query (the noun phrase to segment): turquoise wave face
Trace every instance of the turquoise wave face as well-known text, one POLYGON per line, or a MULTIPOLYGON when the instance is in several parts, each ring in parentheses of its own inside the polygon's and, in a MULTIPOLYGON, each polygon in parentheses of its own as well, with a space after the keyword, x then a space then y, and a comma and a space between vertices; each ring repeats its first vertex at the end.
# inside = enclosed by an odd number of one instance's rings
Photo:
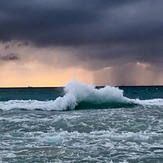
POLYGON ((75 110, 81 110, 96 109, 107 109, 122 108, 132 108, 138 105, 139 104, 133 103, 125 103, 107 102, 103 103, 89 102, 83 101, 85 102, 80 102, 75 108, 75 110))
MULTIPOLYGON (((91 85, 87 85, 76 81, 71 81, 64 89, 60 88, 39 88, 33 89, 35 88, 18 89, 17 92, 17 96, 11 93, 11 91, 16 91, 16 90, 9 90, 8 95, 6 90, 2 91, 0 96, 2 100, 0 102, 0 109, 3 110, 19 109, 32 110, 52 110, 61 111, 70 110, 91 109, 96 109, 119 108, 124 108, 133 107, 137 105, 148 106, 163 106, 163 99, 161 98, 146 99, 145 96, 146 93, 143 94, 145 100, 129 98, 124 96, 124 91, 116 87, 112 87, 108 86, 100 88, 97 88, 91 85), (22 99, 17 97, 23 94, 22 99), (29 98, 31 93, 31 99, 29 98), (5 98, 8 99, 9 100, 5 100, 5 98), (41 94, 42 91, 43 97, 41 94), (10 97, 13 96, 13 98, 10 97)), ((156 86, 155 92, 159 92, 163 91, 161 86, 159 90, 156 86)), ((143 92, 143 87, 141 91, 140 91, 140 87, 138 87, 138 92, 143 92)), ((129 87, 128 93, 134 90, 129 87)), ((152 97, 154 93, 154 89, 152 89, 152 95, 152 97)), ((144 90, 145 93, 148 90, 144 90)), ((140 95, 138 93, 138 98, 140 95)), ((126 86, 125 89, 126 91, 126 86)))

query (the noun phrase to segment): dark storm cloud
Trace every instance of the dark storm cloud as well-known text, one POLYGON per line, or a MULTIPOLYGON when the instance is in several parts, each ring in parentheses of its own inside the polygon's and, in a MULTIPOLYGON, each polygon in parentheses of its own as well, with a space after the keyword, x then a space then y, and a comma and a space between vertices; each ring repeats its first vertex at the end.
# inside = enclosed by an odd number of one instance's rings
MULTIPOLYGON (((11 1, 1 0, 0 3, 0 41, 21 40, 26 40, 34 43, 38 45, 64 45, 99 44, 116 42, 123 41, 142 41, 150 37, 158 35, 159 31, 163 31, 161 22, 156 22, 154 26, 153 23, 155 18, 152 5, 158 2, 163 4, 160 0, 147 2, 147 10, 145 5, 141 11, 141 13, 143 9, 142 15, 138 14, 139 13, 139 7, 141 7, 143 0, 118 0, 114 1, 110 0, 93 0, 95 1, 90 0, 86 1, 80 0, 61 0, 63 1, 56 0, 52 1, 52 0, 43 1, 33 0, 26 1, 18 0, 11 1), (136 9, 132 8, 136 5, 136 9), (131 11, 125 11, 131 9, 131 11), (153 17, 150 20, 151 15, 153 17), (142 37, 148 35, 144 38, 142 37), (140 16, 138 19, 137 16, 140 16)), ((156 11, 156 17, 163 13, 156 11)))
POLYGON ((4 55, 0 57, 0 60, 3 61, 15 61, 20 60, 20 58, 19 54, 11 53, 10 54, 4 55))
POLYGON ((85 66, 94 70, 116 65, 139 61, 140 62, 153 64, 156 69, 162 67, 163 59, 162 55, 163 49, 163 21, 162 17, 163 13, 163 0, 92 0, 45 0, 27 0, 29 1, 16 0, 12 1, 0 0, 0 41, 4 42, 8 42, 15 40, 23 42, 32 43, 37 46, 71 46, 77 49, 75 55, 81 60, 87 62, 85 66))

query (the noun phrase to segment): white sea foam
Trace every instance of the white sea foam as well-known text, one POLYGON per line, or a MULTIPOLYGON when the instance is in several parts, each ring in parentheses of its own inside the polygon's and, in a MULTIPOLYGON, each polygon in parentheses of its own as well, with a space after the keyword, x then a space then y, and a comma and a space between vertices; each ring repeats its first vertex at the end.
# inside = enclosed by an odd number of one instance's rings
POLYGON ((107 86, 103 88, 97 89, 96 90, 95 86, 84 84, 74 80, 67 84, 65 88, 64 87, 65 94, 63 97, 59 97, 55 100, 46 101, 28 100, 13 100, 0 102, 0 109, 4 110, 19 109, 25 109, 32 110, 36 109, 47 110, 72 110, 81 102, 85 102, 95 104, 113 103, 116 104, 134 104, 151 106, 152 105, 163 106, 163 99, 142 100, 136 99, 130 99, 123 96, 123 91, 116 87, 113 87, 107 86))
POLYGON ((153 105, 159 106, 163 106, 163 99, 158 99, 160 98, 156 99, 145 100, 135 99, 134 101, 135 103, 146 106, 155 106, 153 105))

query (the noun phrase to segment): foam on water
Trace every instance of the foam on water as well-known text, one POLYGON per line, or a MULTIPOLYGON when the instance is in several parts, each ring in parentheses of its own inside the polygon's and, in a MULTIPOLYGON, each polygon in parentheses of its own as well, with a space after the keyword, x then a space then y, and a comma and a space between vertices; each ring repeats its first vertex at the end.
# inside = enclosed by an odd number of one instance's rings
POLYGON ((0 102, 0 109, 4 110, 19 109, 23 109, 32 110, 36 109, 47 110, 66 110, 81 109, 90 108, 94 109, 95 108, 108 108, 125 107, 129 106, 131 107, 136 105, 151 106, 155 105, 158 106, 163 106, 163 99, 142 100, 136 99, 130 99, 126 97, 123 96, 123 91, 116 87, 105 86, 104 88, 96 89, 95 86, 84 84, 74 80, 67 84, 65 88, 64 87, 65 95, 62 97, 58 97, 57 99, 48 101, 28 100, 12 100, 0 102))
POLYGON ((0 162, 56 162, 56 160, 62 162, 110 162, 114 163, 141 162, 162 162, 163 154, 163 130, 162 108, 153 107, 153 110, 146 107, 142 110, 142 106, 135 109, 115 109, 93 110, 82 110, 67 112, 57 112, 27 111, 16 110, 9 112, 1 112, 0 121, 1 126, 0 130, 2 134, 0 136, 0 162))
POLYGON ((162 135, 154 132, 146 133, 148 132, 142 132, 136 133, 130 132, 126 133, 124 132, 120 133, 116 133, 113 131, 93 131, 89 133, 80 133, 76 131, 71 132, 63 131, 57 132, 53 131, 48 133, 40 132, 31 132, 23 133, 21 137, 15 137, 14 134, 10 135, 5 135, 9 138, 6 140, 2 140, 7 142, 12 141, 7 145, 1 143, 1 147, 6 148, 1 156, 3 158, 7 156, 11 158, 16 156, 20 153, 29 157, 29 153, 34 155, 38 150, 43 152, 49 155, 55 155, 53 154, 63 155, 67 158, 73 159, 73 155, 77 152, 82 152, 86 156, 80 155, 80 159, 84 159, 91 155, 89 159, 97 159, 97 162, 102 159, 104 160, 103 156, 99 157, 99 154, 103 152, 107 152, 105 156, 107 161, 109 155, 113 158, 116 150, 120 155, 122 151, 130 151, 130 155, 132 152, 132 157, 134 157, 134 152, 138 153, 143 157, 147 157, 149 153, 151 154, 160 152, 161 154, 163 148, 161 144, 162 139, 162 135), (15 152, 8 155, 9 150, 12 150, 16 148, 18 149, 15 152), (158 141, 150 145, 150 142, 156 140, 158 141), (29 142, 24 144, 28 140, 29 142), (148 151, 146 154, 146 149, 148 151), (96 157, 93 155, 96 154, 96 157), (72 153, 72 155, 68 154, 72 153))

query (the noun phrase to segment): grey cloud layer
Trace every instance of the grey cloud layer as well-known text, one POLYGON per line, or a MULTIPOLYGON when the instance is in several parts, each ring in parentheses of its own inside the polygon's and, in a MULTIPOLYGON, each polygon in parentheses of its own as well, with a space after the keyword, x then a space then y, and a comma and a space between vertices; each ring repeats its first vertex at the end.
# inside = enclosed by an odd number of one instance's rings
POLYGON ((18 40, 26 40, 42 46, 51 45, 81 45, 110 43, 125 42, 148 42, 153 40, 162 40, 163 36, 159 34, 163 33, 163 21, 161 17, 163 13, 162 9, 163 3, 161 0, 152 1, 154 0, 126 0, 122 1, 118 0, 114 1, 110 0, 90 0, 86 1, 80 0, 66 0, 58 1, 60 0, 35 1, 31 0, 27 1, 17 0, 12 1, 0 0, 0 41, 9 41, 13 39, 18 40))
POLYGON ((33 0, 26 1, 18 0, 11 1, 1 0, 0 3, 0 41, 5 42, 9 42, 13 40, 16 40, 24 42, 30 42, 39 47, 54 46, 70 46, 76 49, 75 55, 81 60, 86 62, 86 67, 94 70, 125 63, 132 62, 142 62, 152 64, 155 69, 163 69, 163 21, 162 17, 163 13, 163 0, 84 0, 33 0))

